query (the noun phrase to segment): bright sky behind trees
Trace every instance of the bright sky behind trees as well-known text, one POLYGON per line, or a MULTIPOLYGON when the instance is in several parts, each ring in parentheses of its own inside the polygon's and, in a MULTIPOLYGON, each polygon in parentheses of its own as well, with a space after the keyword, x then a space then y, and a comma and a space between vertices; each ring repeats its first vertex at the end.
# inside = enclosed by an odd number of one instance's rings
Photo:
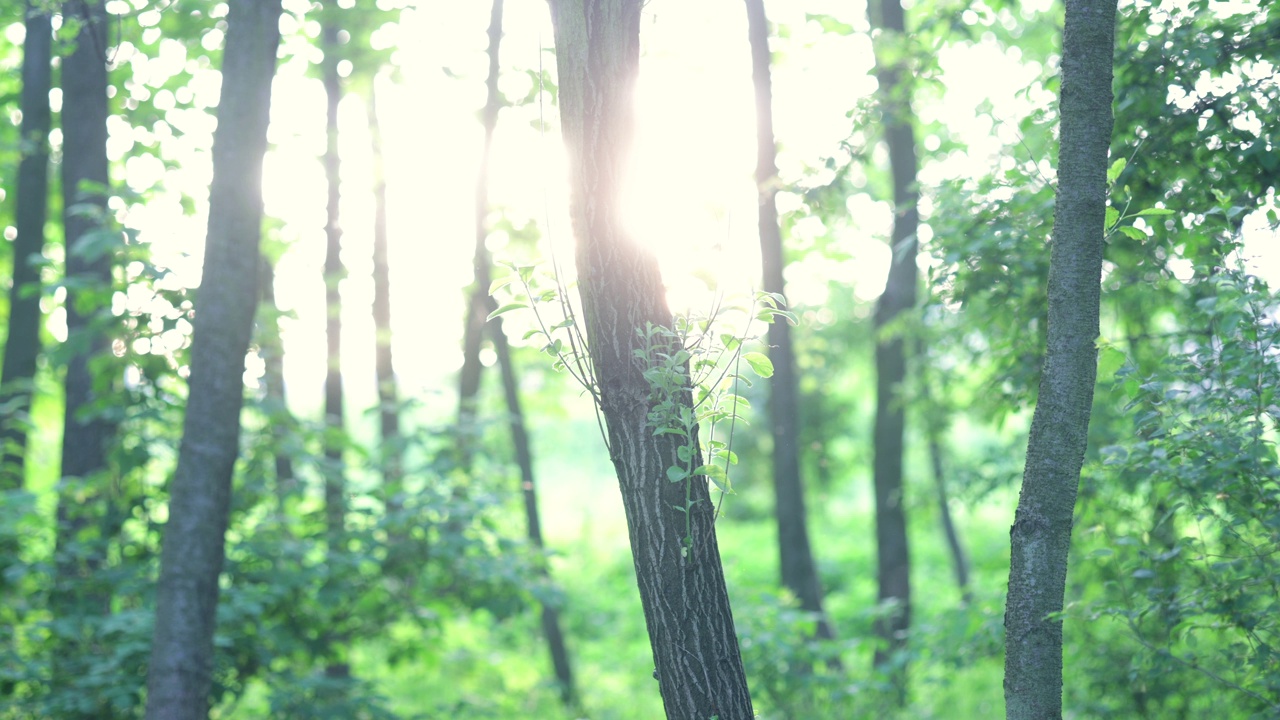
MULTIPOLYGON (((708 272, 732 291, 758 285, 759 255, 755 226, 754 117, 745 13, 739 0, 652 0, 645 8, 631 199, 631 229, 660 255, 674 307, 705 303, 708 272)), ((462 359, 452 338, 460 332, 464 288, 471 280, 472 205, 482 137, 477 114, 484 101, 487 3, 425 2, 374 34, 374 46, 394 47, 394 73, 377 76, 380 112, 386 140, 397 372, 410 395, 445 386, 462 359)), ((133 72, 127 92, 173 108, 156 128, 132 127, 125 116, 112 117, 111 157, 120 160, 135 143, 161 143, 163 161, 147 154, 130 156, 120 181, 148 199, 130 207, 124 222, 154 246, 157 263, 175 270, 174 284, 196 284, 204 236, 213 116, 219 90, 218 70, 177 41, 163 40, 158 57, 145 57, 128 43, 115 50, 116 72, 133 72), (193 83, 175 92, 154 88, 185 66, 195 70, 193 83), (195 202, 196 214, 183 213, 182 193, 195 202)), ((318 22, 299 27, 295 14, 309 5, 305 0, 285 2, 283 56, 275 86, 264 190, 271 239, 288 244, 277 270, 278 302, 297 317, 284 325, 289 382, 315 389, 323 383, 324 363, 311 362, 324 348, 322 260, 325 189, 319 158, 324 148, 324 94, 316 74, 318 22)), ((782 181, 812 186, 830 178, 822 163, 849 137, 862 138, 847 114, 876 91, 864 3, 829 0, 774 0, 766 6, 775 27, 774 112, 782 181), (826 15, 854 28, 850 35, 825 32, 815 17, 826 15)), ((502 110, 493 146, 490 199, 516 228, 533 220, 565 260, 572 252, 557 109, 536 88, 538 68, 554 74, 549 15, 543 0, 517 0, 506 5, 500 88, 511 101, 531 96, 532 102, 502 110)), ((926 187, 1015 160, 1001 155, 1019 120, 1056 100, 1038 81, 1055 72, 991 42, 950 46, 940 58, 945 95, 915 103, 922 124, 943 119, 965 150, 925 160, 920 179, 926 187), (1001 124, 975 112, 988 102, 1001 124)), ((348 386, 355 408, 374 405, 371 256, 372 172, 364 98, 351 91, 341 108, 344 258, 350 276, 343 282, 344 364, 352 379, 348 386)), ((866 195, 852 195, 847 201, 848 217, 832 228, 814 215, 795 222, 789 241, 799 247, 829 233, 845 260, 809 253, 787 268, 792 301, 813 305, 824 303, 828 279, 841 278, 864 301, 879 296, 888 264, 889 206, 866 195)), ((1248 251, 1263 256, 1254 267, 1273 281, 1280 280, 1280 254, 1260 221, 1245 223, 1248 251)), ((1021 3, 1023 17, 1058 23, 1060 11, 1048 0, 1021 3)), ((530 259, 507 248, 507 232, 497 229, 489 240, 496 259, 530 259)), ((155 25, 163 8, 149 9, 147 0, 130 0, 142 26, 155 25)), ((783 213, 801 208, 800 196, 784 191, 778 198, 783 213)), ((204 50, 220 47, 223 34, 215 28, 203 37, 204 50)), ((21 42, 22 25, 4 28, 7 40, 21 42)), ((930 238, 926 192, 921 240, 930 238)), ((926 151, 938 148, 937 137, 921 135, 926 151)), ((60 310, 50 320, 56 336, 62 331, 60 310)), ((1049 158, 1039 158, 1041 172, 1050 175, 1049 158)), ((297 398, 319 398, 319 392, 299 392, 297 398)), ((965 19, 990 24, 1000 17, 965 19)))

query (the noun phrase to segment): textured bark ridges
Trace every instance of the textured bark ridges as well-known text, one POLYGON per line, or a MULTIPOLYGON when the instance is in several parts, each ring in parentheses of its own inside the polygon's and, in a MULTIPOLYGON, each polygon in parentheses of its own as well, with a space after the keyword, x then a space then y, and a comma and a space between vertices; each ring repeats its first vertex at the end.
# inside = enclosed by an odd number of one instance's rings
POLYGON ((9 294, 9 320, 0 379, 4 384, 0 394, 0 402, 10 408, 0 420, 0 490, 22 488, 27 440, 26 425, 39 350, 40 306, 40 271, 30 261, 43 252, 48 192, 48 139, 51 123, 49 96, 51 84, 52 31, 50 15, 27 0, 25 4, 25 40, 23 46, 22 89, 21 160, 18 170, 15 215, 16 237, 13 242, 13 281, 9 294))
MULTIPOLYGON (((798 446, 798 385, 789 323, 780 320, 769 326, 767 339, 774 373, 769 384, 769 414, 773 443, 772 458, 782 583, 799 599, 802 609, 818 614, 817 636, 826 639, 834 638, 833 628, 823 611, 823 593, 811 550, 798 446)), ((758 218, 762 254, 763 286, 766 292, 784 294, 784 253, 776 205, 778 186, 775 138, 773 128, 769 28, 763 0, 746 0, 756 102, 758 218)))
POLYGON ((632 138, 632 99, 638 67, 641 0, 552 0, 551 5, 557 52, 562 127, 569 158, 572 220, 577 242, 576 254, 585 326, 612 459, 619 479, 639 589, 666 714, 672 720, 704 719, 745 720, 754 716, 736 638, 716 540, 712 505, 705 482, 693 482, 692 546, 684 558, 685 517, 676 508, 685 504, 685 485, 668 481, 665 469, 677 463, 676 449, 683 441, 671 435, 654 436, 648 424, 649 389, 633 351, 642 348, 638 332, 650 323, 671 328, 672 320, 655 257, 626 234, 621 225, 619 208, 626 153, 632 138))
POLYGON ((1011 720, 1052 720, 1062 717, 1062 622, 1056 616, 1063 608, 1072 520, 1087 437, 1095 381, 1103 239, 1107 195, 1106 168, 1113 125, 1112 82, 1116 0, 1066 0, 1063 40, 1060 112, 1061 124, 1057 191, 1048 286, 1047 348, 1029 439, 1023 483, 1011 536, 1011 565, 1005 621, 1006 635, 1005 693, 1007 717, 1011 720))
POLYGON ((213 639, 234 466, 238 452, 245 358, 251 334, 257 298, 262 209, 261 176, 265 151, 271 88, 279 40, 280 0, 231 0, 222 73, 223 82, 214 141, 208 234, 191 351, 190 387, 177 468, 171 485, 168 522, 165 528, 149 675, 146 717, 150 720, 206 720, 213 659, 213 639))
MULTIPOLYGON (((910 559, 904 504, 903 464, 905 412, 902 389, 907 369, 907 344, 900 333, 886 332, 886 327, 915 307, 917 295, 918 163, 914 137, 909 70, 901 63, 885 64, 879 52, 876 73, 880 88, 879 101, 893 182, 894 222, 891 237, 892 260, 884 292, 875 310, 877 389, 874 429, 874 484, 876 517, 878 598, 881 603, 894 603, 891 611, 876 627, 883 644, 876 650, 875 666, 888 667, 894 655, 905 650, 911 619, 910 559)), ((899 0, 879 0, 877 22, 875 9, 868 7, 884 42, 899 44, 906 39, 904 12, 899 0)), ((906 685, 905 664, 893 664, 899 700, 905 700, 906 685)))

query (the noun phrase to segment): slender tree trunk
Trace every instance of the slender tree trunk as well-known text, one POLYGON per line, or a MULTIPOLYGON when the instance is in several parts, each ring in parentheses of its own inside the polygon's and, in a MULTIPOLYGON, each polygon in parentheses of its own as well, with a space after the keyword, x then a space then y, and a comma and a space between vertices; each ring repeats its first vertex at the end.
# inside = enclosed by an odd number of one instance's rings
MULTIPOLYGON (((952 562, 953 572, 964 603, 968 604, 972 599, 972 591, 970 587, 968 559, 951 514, 943 444, 945 410, 932 402, 927 377, 922 377, 923 399, 930 412, 930 417, 926 419, 926 435, 941 524, 952 562)), ((929 360, 921 348, 917 348, 917 355, 924 364, 929 360)))
POLYGON ((1049 720, 1062 718, 1062 612, 1073 514, 1085 450, 1095 382, 1104 222, 1107 199, 1106 169, 1113 125, 1112 84, 1116 0, 1066 0, 1063 40, 1060 111, 1061 123, 1057 191, 1048 286, 1047 348, 1029 439, 1023 483, 1011 536, 1011 565, 1005 622, 1006 634, 1005 695, 1009 720, 1049 720))
MULTIPOLYGON (((492 141, 501 104, 498 83, 500 69, 499 54, 502 32, 503 0, 493 0, 488 31, 489 69, 486 82, 487 97, 482 119, 485 134, 480 167, 475 192, 475 215, 474 284, 469 298, 464 333, 464 364, 460 374, 459 437, 460 455, 465 466, 470 464, 476 430, 477 400, 483 368, 479 356, 487 315, 497 307, 489 293, 492 261, 485 243, 488 233, 488 172, 492 141)), ((529 540, 540 550, 543 545, 538 509, 532 454, 520 401, 518 385, 508 341, 498 317, 490 323, 491 335, 499 362, 516 460, 520 470, 529 540)), ((577 703, 577 695, 571 665, 557 609, 544 603, 541 612, 541 619, 562 701, 571 707, 577 703)))
MULTIPOLYGON (((521 478, 521 486, 525 509, 528 539, 535 548, 542 550, 544 546, 539 515, 532 453, 521 404, 517 378, 507 338, 503 329, 501 318, 496 318, 490 323, 501 372, 515 455, 521 478)), ((576 705, 577 695, 569 656, 557 608, 544 603, 541 610, 541 620, 562 701, 569 706, 576 705)), ((539 571, 546 578, 549 572, 545 566, 539 571)))
MULTIPOLYGON (((649 324, 671 328, 673 322, 655 256, 624 232, 620 209, 620 193, 633 126, 632 101, 639 61, 639 31, 642 0, 552 0, 562 126, 569 157, 572 220, 577 242, 576 256, 585 327, 597 397, 605 420, 609 452, 619 479, 637 579, 666 715, 671 719, 746 720, 754 716, 737 642, 715 533, 713 507, 705 480, 671 482, 666 475, 687 440, 668 434, 655 436, 648 422, 650 389, 634 351, 644 349, 639 333, 649 324)), ((691 409, 691 397, 686 393, 678 402, 691 409)))
MULTIPOLYGON (((826 639, 834 638, 833 629, 823 611, 823 593, 811 551, 799 457, 797 381, 789 323, 776 321, 768 327, 769 354, 775 370, 769 386, 769 412, 773 443, 772 455, 782 583, 799 598, 802 609, 818 615, 817 636, 826 639)), ((758 188, 759 224, 765 292, 784 294, 784 255, 775 199, 778 188, 775 139, 773 129, 769 37, 769 28, 763 0, 746 0, 755 90, 757 127, 757 157, 756 180, 758 188)))
MULTIPOLYGON (((911 107, 909 72, 900 61, 885 63, 883 53, 878 53, 877 66, 885 142, 888 147, 894 194, 894 224, 891 238, 892 258, 885 290, 877 304, 874 321, 876 332, 877 401, 874 434, 874 475, 879 596, 880 603, 893 603, 888 616, 878 623, 878 632, 883 644, 875 653, 876 667, 888 667, 892 658, 905 650, 911 617, 910 562, 904 503, 903 461, 905 416, 902 389, 907 370, 906 345, 900 334, 885 331, 886 327, 916 305, 918 274, 916 263, 918 215, 917 162, 911 107)), ((878 26, 889 42, 898 42, 906 37, 904 12, 899 0, 879 0, 878 9, 868 5, 874 26, 878 26)), ((904 662, 893 667, 900 703, 906 700, 906 667, 904 662)))
POLYGON ((270 93, 279 39, 280 0, 231 0, 222 72, 223 82, 214 142, 208 235, 191 352, 190 388, 177 467, 170 491, 169 520, 164 533, 154 635, 149 666, 147 720, 203 720, 207 719, 214 649, 213 640, 234 466, 238 452, 245 358, 251 334, 257 298, 262 209, 261 176, 269 113, 270 93))
POLYGON ((324 56, 321 72, 327 102, 326 125, 327 146, 323 161, 327 185, 326 253, 324 263, 327 317, 326 326, 327 348, 327 364, 324 411, 327 430, 325 445, 325 502, 328 531, 332 542, 343 533, 345 513, 345 489, 342 434, 344 427, 343 381, 341 366, 341 308, 340 285, 346 272, 341 259, 342 230, 340 224, 340 162, 338 146, 338 114, 342 93, 341 79, 338 74, 338 37, 340 29, 334 19, 326 17, 321 31, 324 56))
POLYGON ((22 89, 21 161, 18 169, 15 228, 17 235, 13 242, 13 281, 9 294, 9 321, 0 380, 0 404, 5 408, 0 418, 0 491, 23 487, 29 413, 39 347, 40 311, 40 270, 31 262, 43 254, 48 192, 48 139, 51 123, 50 106, 52 35, 50 14, 27 1, 25 5, 25 40, 23 46, 22 89))
MULTIPOLYGON (((67 276, 66 309, 68 345, 73 348, 65 373, 65 410, 57 520, 54 579, 49 609, 71 632, 61 634, 52 658, 52 684, 56 690, 67 690, 81 671, 83 658, 95 651, 83 640, 93 629, 82 627, 85 620, 110 613, 111 587, 100 577, 109 539, 114 537, 111 484, 108 479, 108 448, 116 428, 93 404, 110 391, 110 379, 95 378, 93 363, 111 352, 111 336, 104 330, 112 287, 113 249, 100 234, 107 231, 108 160, 107 155, 107 15, 101 2, 72 1, 63 6, 64 15, 82 21, 73 53, 63 58, 61 77, 63 96, 61 119, 63 136, 62 177, 67 276), (100 527, 96 533, 85 532, 95 524, 100 527)), ((111 709, 97 704, 82 717, 110 717, 111 709)))
POLYGON ((261 344, 264 363, 264 376, 268 412, 274 416, 270 430, 276 443, 274 454, 275 491, 278 510, 283 517, 287 510, 287 499, 294 487, 294 469, 291 455, 283 445, 293 423, 288 407, 283 368, 283 346, 279 323, 279 310, 276 303, 274 285, 274 268, 270 260, 264 256, 261 263, 261 311, 265 317, 261 329, 262 337, 261 344))
MULTIPOLYGON (((333 558, 343 552, 343 537, 345 530, 346 500, 344 451, 345 443, 343 376, 341 362, 342 332, 340 284, 345 277, 345 269, 341 258, 342 230, 340 222, 341 191, 338 116, 343 89, 338 71, 340 26, 334 14, 339 11, 336 3, 326 3, 326 13, 321 22, 321 44, 324 56, 320 70, 327 100, 326 125, 327 146, 323 161, 327 185, 326 253, 324 263, 326 302, 327 367, 325 385, 324 497, 329 556, 333 558)), ((330 629, 326 649, 333 658, 325 668, 325 675, 332 678, 350 677, 350 665, 337 658, 345 639, 330 629)), ((330 582, 341 582, 335 576, 330 582)))
POLYGON ((463 341, 464 361, 460 376, 459 401, 459 454, 461 465, 469 468, 476 438, 476 408, 482 368, 479 356, 490 299, 488 294, 491 272, 491 259, 485 245, 488 229, 488 173, 493 133, 495 129, 501 101, 498 89, 499 67, 499 52, 502 30, 503 0, 493 0, 488 36, 489 40, 488 53, 487 99, 483 111, 484 143, 475 192, 475 245, 473 265, 474 282, 468 302, 463 341))
POLYGON ((379 422, 382 450, 383 493, 387 514, 396 516, 402 508, 401 494, 403 490, 402 451, 400 444, 400 419, 398 394, 393 362, 389 258, 388 254, 387 197, 382 136, 376 101, 375 81, 371 83, 368 111, 374 179, 374 195, 375 203, 373 249, 373 277, 374 285, 373 316, 376 335, 375 368, 379 405, 379 422))

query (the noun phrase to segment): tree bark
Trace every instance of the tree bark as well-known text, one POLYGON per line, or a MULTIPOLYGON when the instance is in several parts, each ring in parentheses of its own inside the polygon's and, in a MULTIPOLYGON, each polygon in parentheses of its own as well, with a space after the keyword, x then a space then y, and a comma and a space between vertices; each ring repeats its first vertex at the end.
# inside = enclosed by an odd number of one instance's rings
MULTIPOLYGON (((768 327, 769 355, 775 371, 769 385, 769 413, 773 444, 772 458, 782 583, 797 597, 803 609, 818 616, 817 636, 826 639, 834 638, 833 629, 823 610, 823 593, 810 546, 803 484, 799 462, 797 379, 789 324, 779 320, 768 327)), ((758 214, 759 232, 762 252, 763 286, 766 292, 784 294, 784 253, 775 200, 779 184, 776 162, 776 147, 773 126, 769 28, 763 0, 746 0, 756 105, 758 214)))
MULTIPOLYGON (((911 616, 910 560, 904 503, 903 461, 905 416, 902 390, 907 368, 906 345, 900 333, 886 332, 886 327, 916 305, 918 274, 916 263, 918 217, 917 160, 914 135, 909 74, 901 61, 886 64, 880 52, 877 62, 884 140, 888 148, 893 183, 894 221, 891 238, 892 258, 885 290, 878 301, 875 312, 877 391, 874 431, 874 481, 876 516, 878 598, 881 603, 893 603, 888 615, 876 625, 882 644, 875 653, 875 666, 883 668, 906 648, 911 616)), ((879 28, 883 41, 899 42, 906 38, 904 10, 898 0, 880 0, 877 11, 869 5, 873 25, 879 28)), ((906 664, 893 665, 900 703, 906 699, 906 664)))
POLYGON ((245 361, 257 299, 262 210, 261 177, 269 114, 270 94, 279 40, 280 0, 231 0, 222 72, 223 82, 214 141, 208 234, 191 351, 190 387, 177 468, 171 487, 168 522, 164 534, 154 636, 149 667, 146 717, 150 720, 204 720, 208 714, 215 622, 234 467, 238 452, 245 361))
POLYGON ((469 467, 476 439, 476 408, 482 371, 480 355, 486 317, 490 310, 489 288, 492 262, 485 244, 488 232, 488 173, 492 141, 501 102, 498 86, 499 70, 499 51, 502 32, 503 0, 493 0, 488 36, 489 41, 488 52, 489 65, 486 83, 486 103, 482 113, 482 121, 485 135, 480 166, 475 191, 475 243, 473 264, 474 282, 467 306, 463 344, 464 360, 459 379, 459 458, 463 467, 469 467))
POLYGON ((1062 623, 1057 614, 1062 612, 1073 514, 1085 450, 1096 375, 1096 340, 1099 334, 1100 285, 1107 190, 1106 176, 1109 145, 1113 127, 1112 84, 1116 0, 1066 0, 1063 40, 1060 111, 1061 123, 1057 191, 1048 286, 1047 344, 1037 403, 1032 419, 1023 483, 1011 536, 1011 565, 1005 621, 1006 635, 1005 692, 1007 717, 1011 720, 1042 720, 1062 718, 1062 623))
MULTIPOLYGON (((737 642, 715 534, 713 508, 705 479, 692 477, 688 489, 694 504, 686 509, 685 482, 670 482, 666 474, 687 440, 669 434, 655 435, 648 422, 650 389, 634 351, 644 349, 639 334, 649 324, 671 328, 673 322, 655 257, 626 233, 621 222, 620 197, 626 154, 632 140, 632 100, 638 68, 641 0, 552 0, 562 126, 569 157, 572 221, 577 240, 576 255, 586 337, 610 454, 619 479, 637 579, 667 718, 745 720, 754 716, 737 642), (686 546, 686 516, 692 543, 686 546)), ((691 409, 691 397, 685 392, 680 405, 691 409)))
POLYGON ((18 169, 15 220, 16 237, 13 242, 13 281, 9 294, 9 322, 0 379, 0 402, 5 408, 0 424, 0 491, 23 487, 29 413, 37 359, 40 349, 40 270, 32 263, 43 254, 48 192, 48 139, 51 123, 49 96, 51 85, 52 33, 50 15, 28 0, 25 4, 25 40, 23 46, 20 146, 21 160, 18 169))

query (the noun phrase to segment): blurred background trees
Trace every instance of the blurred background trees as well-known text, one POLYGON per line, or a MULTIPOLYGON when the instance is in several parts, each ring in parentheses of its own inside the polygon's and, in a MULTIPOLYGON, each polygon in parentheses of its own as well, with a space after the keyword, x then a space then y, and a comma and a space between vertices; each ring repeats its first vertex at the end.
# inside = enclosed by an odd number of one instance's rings
MULTIPOLYGON (((236 9, 257 2, 15 1, 0 7, 0 212, 4 359, 0 403, 0 718, 142 717, 156 632, 158 580, 189 555, 169 559, 191 454, 229 427, 199 403, 200 323, 214 323, 219 292, 258 309, 247 351, 230 346, 230 393, 245 393, 230 489, 208 673, 211 718, 650 718, 662 715, 661 685, 639 595, 623 500, 590 393, 553 367, 558 349, 526 307, 483 321, 529 282, 540 316, 559 324, 562 299, 583 325, 608 304, 578 307, 565 129, 551 16, 545 3, 284 2, 262 173, 261 245, 236 232, 236 274, 216 281, 214 225, 232 217, 210 193, 229 95, 236 9)), ((796 321, 739 350, 771 355, 774 379, 756 379, 745 360, 717 365, 737 382, 732 442, 703 428, 701 450, 732 464, 696 508, 717 516, 714 532, 751 703, 763 718, 990 717, 1001 714, 1009 537, 1047 337, 1049 259, 1056 201, 1063 8, 1060 3, 950 0, 910 3, 764 2, 717 1, 645 4, 640 14, 634 133, 615 222, 656 260, 671 313, 694 318, 755 290, 781 291, 796 321)), ((1113 131, 1107 165, 1097 373, 1062 607, 1065 716, 1273 718, 1280 710, 1280 627, 1277 299, 1280 265, 1275 56, 1280 20, 1265 2, 1120 3, 1115 25, 1113 131)))

